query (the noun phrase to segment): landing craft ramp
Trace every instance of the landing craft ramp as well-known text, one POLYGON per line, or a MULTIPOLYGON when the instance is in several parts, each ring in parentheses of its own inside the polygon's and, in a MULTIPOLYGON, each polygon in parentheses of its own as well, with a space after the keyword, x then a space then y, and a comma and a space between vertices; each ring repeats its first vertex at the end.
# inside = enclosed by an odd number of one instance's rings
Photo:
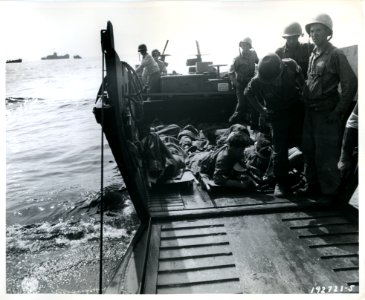
MULTIPOLYGON (((204 218, 163 222, 158 221, 152 222, 150 234, 146 255, 145 276, 139 275, 135 264, 141 263, 144 256, 132 255, 125 258, 126 264, 118 271, 105 293, 145 293, 149 294, 176 293, 317 293, 325 287, 327 293, 357 293, 359 286, 358 227, 340 212, 332 210, 312 210, 282 213, 260 214, 214 218, 210 217, 204 218), (144 279, 143 283, 135 279, 139 277, 144 279), (144 287, 140 291, 138 282, 144 287)), ((144 269, 140 265, 139 272, 144 269)))
MULTIPOLYGON (((357 176, 353 175, 351 189, 342 195, 342 202, 336 202, 328 198, 297 198, 278 199, 271 194, 249 193, 244 191, 218 188, 213 185, 208 189, 205 184, 194 179, 151 186, 147 182, 141 162, 138 132, 143 129, 143 114, 153 119, 153 111, 144 106, 132 89, 133 79, 127 66, 121 62, 114 48, 112 26, 109 21, 107 30, 102 30, 102 46, 106 64, 106 79, 105 86, 108 104, 100 119, 100 110, 96 112, 97 120, 103 125, 103 129, 142 224, 127 251, 105 293, 142 293, 146 294, 183 293, 359 293, 359 268, 358 211, 346 203, 356 184, 357 176)), ((159 100, 160 113, 163 114, 164 104, 172 99, 159 100)), ((215 95, 215 101, 225 101, 223 96, 215 95)), ((209 101, 209 99, 195 101, 209 101)))

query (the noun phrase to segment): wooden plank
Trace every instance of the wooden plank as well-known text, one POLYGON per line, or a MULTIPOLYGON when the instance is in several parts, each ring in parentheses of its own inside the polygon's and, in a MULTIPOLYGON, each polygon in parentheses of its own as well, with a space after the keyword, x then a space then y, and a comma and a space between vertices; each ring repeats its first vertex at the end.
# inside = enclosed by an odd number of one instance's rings
POLYGON ((159 274, 158 279, 158 287, 163 286, 176 286, 183 285, 188 283, 192 285, 197 284, 203 281, 206 282, 212 282, 210 281, 218 282, 230 279, 235 280, 233 279, 240 280, 236 275, 235 267, 230 267, 224 268, 218 267, 220 268, 197 270, 194 271, 176 272, 159 274))
POLYGON ((312 248, 312 250, 316 252, 317 255, 321 257, 324 256, 329 256, 348 255, 354 255, 358 254, 359 250, 358 249, 358 245, 341 245, 337 246, 333 246, 323 247, 312 248))
POLYGON ((203 268, 209 266, 214 266, 219 265, 230 264, 234 263, 233 256, 231 255, 227 255, 225 256, 220 256, 206 257, 195 259, 190 259, 171 261, 160 261, 159 266, 159 271, 171 271, 186 268, 186 269, 195 268, 203 268))
POLYGON ((322 255, 320 258, 324 260, 333 259, 350 258, 357 258, 359 257, 358 253, 354 254, 356 253, 349 253, 351 254, 347 254, 331 255, 322 255))
POLYGON ((324 217, 308 217, 308 219, 292 220, 283 220, 283 222, 286 222, 288 226, 292 227, 301 226, 306 226, 322 224, 322 225, 333 224, 346 224, 351 223, 342 217, 326 217, 322 216, 324 217))
POLYGON ((206 233, 201 233, 193 234, 189 233, 187 234, 173 235, 161 238, 161 240, 172 240, 181 239, 179 240, 194 238, 202 238, 218 236, 226 235, 226 232, 210 232, 206 233))
POLYGON ((346 244, 351 243, 357 243, 358 241, 358 236, 357 234, 355 235, 339 235, 323 237, 302 238, 301 240, 305 241, 309 248, 315 248, 320 246, 323 247, 326 245, 346 244))
POLYGON ((182 232, 174 234, 170 234, 169 236, 165 236, 160 239, 165 240, 177 240, 192 239, 212 237, 213 238, 219 236, 225 236, 226 234, 226 232, 222 231, 220 232, 210 232, 198 233, 182 232))
POLYGON ((218 245, 220 246, 205 247, 189 248, 185 248, 173 250, 161 250, 160 253, 160 260, 163 259, 180 259, 184 257, 190 257, 202 255, 209 255, 213 256, 217 254, 230 253, 230 249, 229 246, 225 245, 218 245))
POLYGON ((167 200, 162 201, 164 202, 159 201, 155 201, 155 200, 149 203, 150 206, 155 205, 160 205, 177 204, 183 204, 183 201, 180 199, 171 199, 167 200))
POLYGON ((292 201, 282 198, 277 198, 270 194, 256 193, 242 190, 238 189, 234 189, 225 187, 221 187, 220 190, 210 194, 210 195, 214 202, 217 207, 223 207, 237 205, 262 205, 276 203, 291 203, 292 201))
POLYGON ((182 210, 184 209, 184 205, 180 204, 168 204, 166 205, 156 205, 148 207, 152 210, 159 209, 161 210, 164 209, 177 209, 182 210))
POLYGON ((167 287, 161 288, 161 287, 157 289, 158 294, 198 294, 202 293, 207 294, 219 293, 228 294, 235 294, 242 293, 242 290, 238 281, 233 281, 229 282, 219 282, 208 284, 197 284, 192 286, 178 287, 167 287))
POLYGON ((208 245, 216 243, 221 243, 228 242, 228 240, 227 235, 223 235, 221 236, 212 236, 196 238, 190 238, 171 240, 167 240, 161 241, 161 248, 170 247, 178 247, 176 246, 184 247, 198 245, 208 245))
POLYGON ((220 207, 239 206, 263 206, 275 204, 287 204, 292 203, 291 201, 283 199, 275 199, 272 201, 268 203, 268 202, 261 201, 257 199, 246 197, 245 198, 241 197, 242 198, 224 198, 214 199, 214 200, 216 207, 220 207))
POLYGON ((159 191, 159 193, 160 194, 156 195, 153 193, 151 194, 150 201, 153 202, 159 202, 164 201, 162 202, 175 201, 181 201, 181 196, 177 189, 173 190, 175 191, 159 191))
POLYGON ((344 283, 345 282, 346 284, 350 284, 353 282, 359 282, 359 271, 358 269, 356 270, 342 270, 336 271, 337 275, 340 276, 344 283))
POLYGON ((343 268, 354 267, 359 266, 359 258, 358 256, 354 256, 352 257, 337 257, 323 258, 329 266, 333 269, 338 269, 343 268))
POLYGON ((283 221, 287 221, 305 219, 309 219, 321 217, 338 217, 342 218, 344 217, 342 213, 342 212, 337 211, 332 209, 333 210, 316 210, 300 211, 283 213, 282 215, 282 219, 283 221))
POLYGON ((202 195, 197 193, 191 194, 185 194, 181 193, 182 197, 185 207, 188 209, 204 208, 209 207, 214 207, 214 204, 210 201, 208 202, 202 195))
POLYGON ((157 277, 158 267, 159 249, 160 243, 160 231, 161 225, 152 225, 151 232, 149 248, 148 253, 148 257, 146 270, 146 274, 143 294, 155 294, 156 292, 157 277))
POLYGON ((186 236, 190 235, 203 234, 225 233, 226 233, 225 228, 221 226, 217 227, 210 226, 208 227, 193 228, 175 229, 174 231, 168 230, 170 231, 162 231, 161 234, 161 238, 168 237, 186 236))
MULTIPOLYGON (((171 222, 169 227, 169 223, 166 227, 164 224, 161 228, 161 232, 162 234, 165 232, 169 231, 186 230, 186 229, 193 230, 198 229, 198 230, 207 228, 224 227, 224 224, 215 224, 213 223, 201 225, 197 224, 197 225, 192 224, 192 225, 184 223, 183 224, 181 220, 180 222, 181 224, 170 225, 172 224, 171 222)), ((193 223, 191 222, 190 222, 188 223, 193 223)))
POLYGON ((314 203, 310 201, 304 201, 296 203, 268 203, 264 205, 260 204, 258 205, 242 206, 222 207, 218 208, 192 209, 186 209, 182 211, 156 212, 151 212, 152 217, 161 221, 166 220, 170 220, 173 218, 181 219, 192 218, 202 218, 211 217, 209 218, 219 217, 242 214, 248 215, 251 214, 260 214, 281 212, 289 210, 296 210, 316 208, 328 208, 329 203, 314 203))
POLYGON ((198 228, 202 226, 224 226, 224 224, 218 220, 212 219, 190 219, 192 220, 187 219, 189 220, 170 221, 172 222, 165 223, 161 223, 162 227, 161 228, 162 231, 172 229, 177 229, 182 227, 187 228, 198 228))
MULTIPOLYGON (((217 269, 234 268, 235 268, 235 264, 233 263, 229 264, 220 264, 212 265, 201 267, 194 267, 188 268, 184 266, 184 267, 180 269, 168 270, 159 270, 158 273, 159 275, 166 274, 174 274, 192 272, 204 271, 208 270, 212 270, 216 271, 217 269)), ((344 268, 334 270, 337 271, 343 271, 353 269, 359 269, 357 268, 351 267, 353 268, 348 268, 344 269, 344 268)))
POLYGON ((351 235, 352 236, 358 236, 359 232, 350 228, 342 228, 341 230, 337 229, 336 231, 328 230, 328 228, 322 227, 318 231, 317 228, 314 231, 313 229, 309 230, 302 230, 298 231, 298 230, 295 231, 299 238, 313 238, 320 237, 326 239, 332 237, 336 237, 347 236, 351 235))
POLYGON ((169 203, 161 203, 160 206, 164 208, 173 208, 180 207, 184 208, 184 206, 183 202, 171 202, 169 203))
MULTIPOLYGON (((218 95, 216 96, 229 95, 233 95, 235 94, 230 91, 221 91, 217 92, 189 92, 169 93, 155 93, 141 94, 145 97, 151 96, 160 97, 165 97, 172 98, 176 96, 205 96, 203 97, 213 96, 218 95)), ((153 102, 155 103, 161 101, 159 102, 163 102, 166 100, 154 100, 153 102)))
POLYGON ((329 231, 334 230, 332 231, 343 230, 353 230, 357 229, 357 226, 355 226, 349 222, 341 220, 328 220, 329 219, 322 221, 323 220, 312 222, 314 221, 309 221, 305 220, 302 222, 295 222, 295 221, 288 223, 288 226, 293 230, 307 229, 316 230, 321 230, 324 228, 328 230, 329 231))
POLYGON ((176 208, 180 209, 184 209, 184 205, 180 204, 165 204, 163 205, 159 204, 155 204, 157 205, 153 205, 149 206, 149 209, 154 210, 160 209, 158 210, 160 210, 168 208, 175 209, 173 208, 178 209, 176 208))
POLYGON ((184 206, 182 205, 180 206, 171 206, 173 207, 168 206, 164 206, 152 208, 150 208, 150 213, 160 213, 174 211, 180 212, 178 211, 184 211, 184 206))

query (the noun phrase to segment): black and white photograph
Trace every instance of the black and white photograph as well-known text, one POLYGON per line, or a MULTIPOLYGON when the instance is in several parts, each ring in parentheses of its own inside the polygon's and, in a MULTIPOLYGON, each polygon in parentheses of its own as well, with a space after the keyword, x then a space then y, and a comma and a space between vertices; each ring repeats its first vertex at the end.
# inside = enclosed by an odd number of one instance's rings
POLYGON ((6 299, 28 295, 34 299, 48 295, 172 294, 233 295, 330 295, 357 300, 364 292, 364 257, 360 253, 362 236, 360 204, 363 149, 358 117, 363 105, 357 103, 363 95, 364 2, 360 0, 302 0, 100 1, 0 1, 2 71, 0 92, 5 102, 0 111, 1 144, 2 242, 1 286, 6 299))

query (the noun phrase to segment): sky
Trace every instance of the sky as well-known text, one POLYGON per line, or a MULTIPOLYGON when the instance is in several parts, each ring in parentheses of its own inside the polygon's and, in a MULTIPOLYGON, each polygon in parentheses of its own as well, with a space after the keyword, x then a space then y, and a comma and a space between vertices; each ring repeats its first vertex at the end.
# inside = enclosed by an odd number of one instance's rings
MULTIPOLYGON (((298 21, 303 26, 316 14, 326 12, 332 17, 334 25, 334 36, 332 41, 335 46, 342 47, 360 43, 360 37, 364 36, 364 21, 361 0, 323 1, 306 0, 308 1, 245 0, 247 1, 115 1, 111 2, 57 1, 0 1, 1 19, 6 29, 2 36, 7 41, 0 46, 6 59, 38 60, 42 57, 53 53, 74 55, 78 54, 85 58, 101 56, 100 39, 100 30, 105 28, 108 20, 113 23, 116 49, 122 59, 133 65, 139 62, 137 50, 138 44, 145 43, 150 51, 157 48, 162 52, 165 42, 169 40, 165 53, 172 55, 167 59, 169 70, 176 69, 181 72, 187 70, 185 63, 187 58, 193 58, 197 51, 195 41, 198 40, 204 61, 211 61, 217 64, 231 64, 239 49, 238 42, 248 36, 252 38, 254 47, 260 57, 283 45, 285 41, 281 36, 285 26, 294 21, 298 21)), ((300 41, 309 42, 306 32, 300 41)))

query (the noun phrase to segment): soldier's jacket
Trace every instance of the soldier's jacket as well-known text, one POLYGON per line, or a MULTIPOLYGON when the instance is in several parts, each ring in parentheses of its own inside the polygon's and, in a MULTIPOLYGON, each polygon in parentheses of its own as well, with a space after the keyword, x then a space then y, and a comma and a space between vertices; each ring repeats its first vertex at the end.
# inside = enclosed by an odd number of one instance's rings
POLYGON ((135 70, 138 75, 142 76, 142 73, 145 68, 146 71, 146 75, 149 76, 154 73, 156 72, 160 72, 159 66, 158 65, 150 54, 146 54, 141 63, 139 67, 135 68, 137 69, 135 70))
POLYGON ((300 67, 293 59, 283 59, 283 70, 278 84, 268 83, 262 82, 257 75, 250 81, 244 93, 251 103, 258 101, 259 103, 267 108, 268 113, 274 115, 282 111, 290 108, 297 103, 297 102, 301 97, 301 93, 300 86, 304 84, 304 78, 300 67))
POLYGON ((328 43, 327 48, 319 54, 316 47, 313 51, 309 61, 307 85, 309 90, 309 101, 313 102, 327 100, 333 101, 334 109, 340 114, 344 113, 351 104, 357 90, 357 78, 348 62, 347 58, 341 50, 328 43), (341 86, 341 97, 339 97, 338 88, 339 82, 341 86))
POLYGON ((278 48, 275 52, 281 59, 288 58, 294 59, 298 64, 301 68, 304 76, 305 78, 307 77, 307 73, 309 61, 309 58, 314 48, 314 45, 309 43, 298 43, 297 47, 293 48, 288 48, 286 44, 282 47, 278 48))
POLYGON ((255 66, 258 62, 258 58, 256 52, 252 49, 247 53, 243 53, 235 58, 230 68, 230 72, 234 74, 235 75, 235 79, 240 83, 247 83, 255 74, 255 66))

